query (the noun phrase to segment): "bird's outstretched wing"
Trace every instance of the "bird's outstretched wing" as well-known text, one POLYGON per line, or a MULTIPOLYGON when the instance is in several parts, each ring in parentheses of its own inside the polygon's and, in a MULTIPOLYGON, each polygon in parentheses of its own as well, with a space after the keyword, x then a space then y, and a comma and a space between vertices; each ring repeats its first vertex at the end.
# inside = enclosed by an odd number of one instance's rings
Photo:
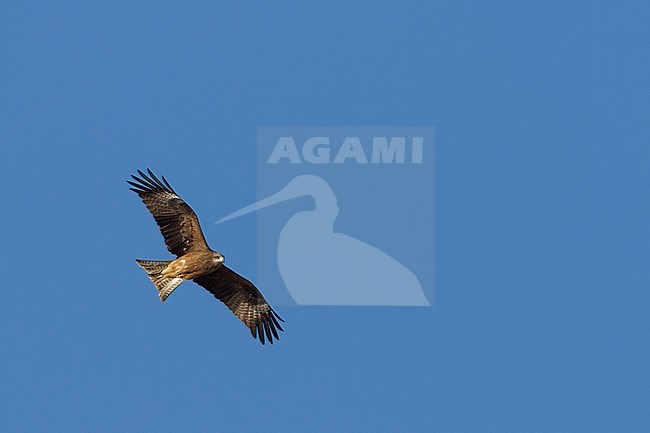
POLYGON ((179 257, 189 252, 205 250, 209 248, 202 232, 197 215, 176 193, 164 177, 160 181, 149 168, 148 175, 138 170, 139 177, 132 175, 135 182, 126 181, 134 187, 130 189, 138 194, 153 216, 162 233, 169 251, 179 257))
POLYGON ((215 271, 207 275, 192 280, 205 288, 218 299, 224 303, 250 330, 254 338, 258 338, 263 345, 266 339, 273 345, 274 338, 279 340, 278 330, 283 331, 279 321, 284 321, 270 306, 259 291, 252 283, 224 265, 215 271))

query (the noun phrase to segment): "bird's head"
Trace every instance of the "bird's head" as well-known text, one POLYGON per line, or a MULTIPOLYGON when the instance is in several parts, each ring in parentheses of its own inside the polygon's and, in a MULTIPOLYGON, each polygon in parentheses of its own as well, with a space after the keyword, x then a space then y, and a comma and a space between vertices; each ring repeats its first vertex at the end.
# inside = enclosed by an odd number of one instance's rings
POLYGON ((224 261, 225 263, 225 258, 222 254, 213 251, 213 262, 216 264, 222 264, 224 261))

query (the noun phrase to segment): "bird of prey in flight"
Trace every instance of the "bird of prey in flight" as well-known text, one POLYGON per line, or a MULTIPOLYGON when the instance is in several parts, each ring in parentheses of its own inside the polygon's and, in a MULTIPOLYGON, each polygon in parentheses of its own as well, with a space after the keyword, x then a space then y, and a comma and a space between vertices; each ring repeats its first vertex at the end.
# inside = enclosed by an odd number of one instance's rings
POLYGON ((185 280, 191 280, 203 287, 228 307, 250 330, 254 338, 258 338, 263 345, 267 339, 273 345, 274 338, 279 339, 278 330, 283 331, 279 321, 284 321, 270 306, 261 293, 252 283, 224 265, 225 257, 209 247, 202 232, 197 215, 177 194, 165 178, 159 179, 148 169, 148 175, 138 170, 139 177, 132 175, 134 181, 126 180, 132 186, 131 190, 137 193, 153 216, 161 231, 168 249, 173 254, 178 257, 174 260, 161 261, 143 260, 136 260, 137 264, 143 268, 159 292, 160 299, 164 302, 174 289, 185 280))

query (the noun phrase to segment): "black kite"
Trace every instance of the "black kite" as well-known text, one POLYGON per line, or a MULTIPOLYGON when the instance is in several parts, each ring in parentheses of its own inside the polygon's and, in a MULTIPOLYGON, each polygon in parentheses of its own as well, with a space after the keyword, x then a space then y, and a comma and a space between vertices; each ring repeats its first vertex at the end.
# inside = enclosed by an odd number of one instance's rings
POLYGON ((260 292, 252 283, 224 265, 224 256, 210 249, 202 232, 197 215, 177 194, 163 176, 161 182, 150 169, 148 175, 138 170, 140 177, 131 176, 136 182, 126 181, 132 186, 131 190, 138 194, 154 218, 161 231, 168 249, 178 259, 166 261, 135 260, 145 271, 158 290, 160 299, 164 302, 174 289, 185 280, 192 280, 206 289, 229 308, 250 330, 254 338, 258 338, 263 345, 266 339, 273 345, 273 339, 279 339, 277 330, 284 331, 278 321, 283 321, 280 317, 269 305, 260 292))

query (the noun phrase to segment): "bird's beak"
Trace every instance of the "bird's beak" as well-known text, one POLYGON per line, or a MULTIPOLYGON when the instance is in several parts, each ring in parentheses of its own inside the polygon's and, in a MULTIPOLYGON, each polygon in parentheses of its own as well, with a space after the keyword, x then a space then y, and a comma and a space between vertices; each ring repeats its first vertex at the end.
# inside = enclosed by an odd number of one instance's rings
POLYGON ((226 216, 215 223, 218 224, 244 215, 261 209, 282 202, 305 195, 307 194, 299 188, 296 188, 294 182, 290 182, 288 185, 278 192, 268 197, 258 201, 226 216))

